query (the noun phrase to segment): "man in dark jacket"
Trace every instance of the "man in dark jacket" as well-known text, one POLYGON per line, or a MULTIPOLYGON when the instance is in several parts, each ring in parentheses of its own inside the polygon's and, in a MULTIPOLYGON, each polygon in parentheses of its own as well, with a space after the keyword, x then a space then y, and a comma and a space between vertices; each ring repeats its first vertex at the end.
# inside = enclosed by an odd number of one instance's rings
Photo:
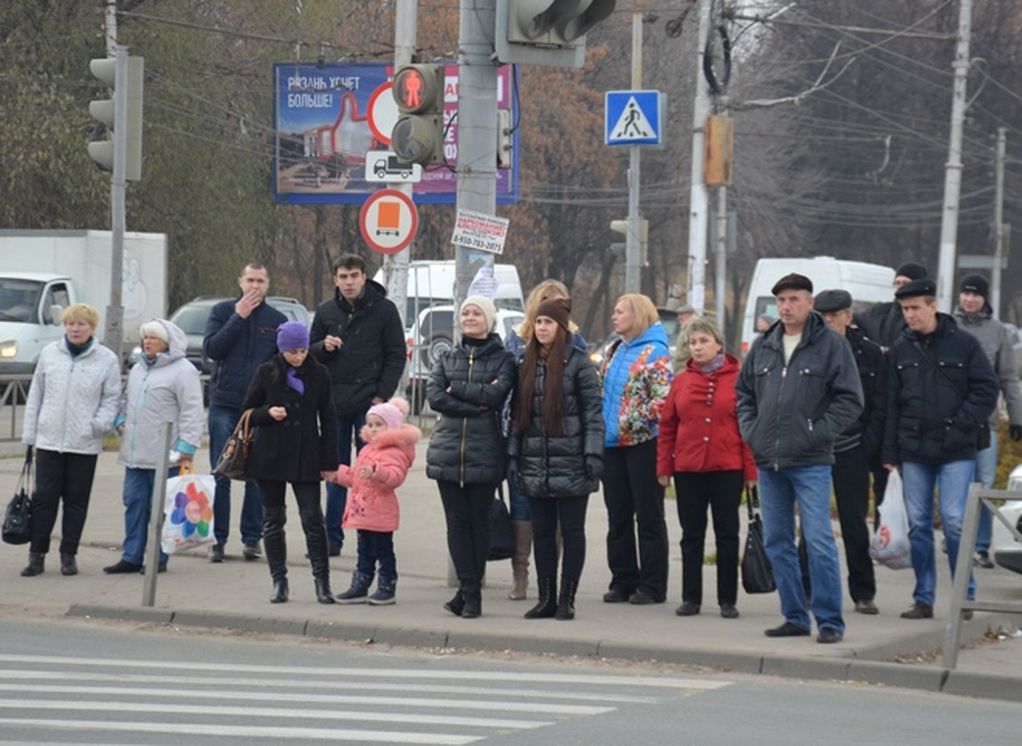
MULTIPOLYGON (((310 335, 312 352, 330 371, 338 428, 337 444, 339 464, 351 465, 352 437, 360 450, 363 444, 359 434, 370 406, 388 400, 397 390, 407 358, 404 330, 397 307, 386 297, 386 291, 380 284, 367 279, 365 260, 358 255, 348 254, 339 258, 334 267, 335 296, 318 306, 310 335)), ((339 555, 344 536, 341 526, 347 495, 347 488, 328 483, 326 519, 331 556, 339 555)))
MULTIPOLYGON (((277 328, 288 320, 285 316, 265 302, 270 280, 267 269, 259 263, 251 262, 243 268, 239 281, 241 293, 237 298, 219 303, 213 307, 208 320, 203 343, 203 355, 217 363, 210 385, 209 423, 210 461, 215 465, 242 412, 242 403, 258 367, 276 354, 277 328)), ((261 495, 255 482, 246 482, 240 524, 245 560, 259 559, 259 542, 262 537, 263 512, 261 495)), ((216 482, 214 509, 214 531, 216 542, 210 550, 209 561, 217 563, 224 561, 230 518, 230 479, 220 477, 216 482)))
POLYGON ((812 282, 806 276, 791 274, 780 279, 773 288, 781 322, 756 340, 744 363, 736 388, 739 423, 743 437, 750 447, 757 463, 763 513, 765 549, 773 567, 785 622, 765 631, 769 637, 808 636, 811 629, 794 537, 794 506, 798 504, 813 590, 812 609, 819 632, 816 641, 827 644, 843 640, 844 628, 839 560, 830 520, 831 474, 835 439, 861 414, 863 394, 850 345, 828 328, 820 315, 813 312, 812 282))
MULTIPOLYGON (((905 285, 896 292, 908 327, 890 350, 887 415, 882 455, 884 465, 890 470, 900 467, 909 522, 912 564, 916 579, 912 606, 900 616, 909 619, 927 619, 933 616, 936 579, 933 522, 933 487, 938 486, 941 518, 953 578, 967 493, 974 476, 979 431, 984 428, 997 400, 998 382, 977 338, 960 330, 952 316, 937 311, 935 282, 921 278, 905 285)), ((975 581, 970 576, 968 598, 975 597, 975 581)))
POLYGON ((874 455, 878 457, 883 434, 887 392, 887 369, 885 356, 880 346, 867 338, 860 328, 852 323, 852 295, 844 290, 827 290, 817 294, 814 306, 831 329, 846 339, 851 346, 856 363, 864 400, 863 412, 837 438, 834 445, 833 481, 848 571, 848 587, 857 612, 870 615, 879 613, 874 600, 876 590, 875 575, 869 551, 870 537, 866 520, 869 494, 870 462, 874 455))
MULTIPOLYGON (((896 301, 875 304, 858 316, 855 321, 867 336, 886 350, 892 346, 906 327, 900 306, 896 301)), ((909 282, 927 277, 926 268, 916 262, 908 261, 897 267, 893 286, 896 291, 909 282)))

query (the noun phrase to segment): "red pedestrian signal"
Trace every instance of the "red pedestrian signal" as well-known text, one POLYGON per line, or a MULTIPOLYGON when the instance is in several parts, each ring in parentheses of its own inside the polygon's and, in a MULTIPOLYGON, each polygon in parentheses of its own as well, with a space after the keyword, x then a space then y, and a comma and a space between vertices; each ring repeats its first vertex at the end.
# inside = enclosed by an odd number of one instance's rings
POLYGON ((443 65, 408 65, 402 67, 396 72, 393 83, 393 95, 402 113, 414 114, 435 110, 442 114, 444 76, 443 65))
POLYGON ((396 70, 392 86, 393 95, 399 110, 399 117, 391 134, 391 147, 402 162, 423 164, 440 163, 443 159, 443 118, 445 66, 441 64, 415 64, 402 66, 396 70))

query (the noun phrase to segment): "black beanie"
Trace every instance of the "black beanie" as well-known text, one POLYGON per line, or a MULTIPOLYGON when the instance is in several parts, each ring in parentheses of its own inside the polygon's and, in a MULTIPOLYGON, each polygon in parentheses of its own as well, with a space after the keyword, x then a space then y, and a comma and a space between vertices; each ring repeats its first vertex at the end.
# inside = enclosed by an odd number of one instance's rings
POLYGON ((903 276, 907 277, 911 280, 918 280, 927 277, 927 271, 922 265, 915 262, 910 261, 902 264, 896 270, 896 276, 903 276))
POLYGON ((972 292, 982 296, 986 302, 989 300, 989 285, 987 279, 981 275, 977 274, 970 274, 962 278, 959 288, 959 292, 972 292))

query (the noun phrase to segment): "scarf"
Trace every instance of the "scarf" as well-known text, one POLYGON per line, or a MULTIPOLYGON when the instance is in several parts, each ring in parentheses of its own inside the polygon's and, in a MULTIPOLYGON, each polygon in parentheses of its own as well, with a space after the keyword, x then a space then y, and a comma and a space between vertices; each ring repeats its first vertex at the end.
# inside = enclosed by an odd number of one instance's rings
POLYGON ((286 374, 286 385, 295 391, 300 395, 303 395, 305 390, 305 384, 299 377, 297 369, 289 365, 286 374))
POLYGON ((94 338, 90 337, 84 344, 79 346, 74 344, 65 336, 65 344, 72 358, 75 358, 82 353, 89 349, 92 345, 94 338))
POLYGON ((725 355, 722 353, 718 353, 713 359, 704 365, 695 364, 697 368, 703 375, 709 375, 714 373, 721 369, 725 362, 725 355))

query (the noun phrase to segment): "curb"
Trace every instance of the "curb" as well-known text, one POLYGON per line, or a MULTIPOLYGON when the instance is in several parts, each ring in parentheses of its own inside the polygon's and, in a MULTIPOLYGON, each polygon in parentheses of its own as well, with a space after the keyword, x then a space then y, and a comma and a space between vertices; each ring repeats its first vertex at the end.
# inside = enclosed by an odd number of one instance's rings
MULTIPOLYGON (((1022 677, 959 671, 930 666, 902 664, 871 659, 880 654, 889 655, 906 652, 887 645, 857 653, 851 650, 845 658, 805 657, 749 654, 701 649, 642 646, 589 639, 566 640, 457 631, 434 631, 403 627, 378 627, 356 623, 270 618, 251 615, 76 603, 69 606, 66 616, 224 629, 342 640, 357 643, 371 642, 414 647, 459 648, 495 652, 509 651, 629 660, 654 660, 665 663, 696 666, 716 671, 766 675, 784 678, 860 682, 877 685, 1017 702, 1022 701, 1022 677)), ((931 632, 915 638, 916 650, 933 649, 931 637, 943 642, 943 633, 931 632)), ((969 625, 984 628, 998 621, 995 617, 969 625)))

